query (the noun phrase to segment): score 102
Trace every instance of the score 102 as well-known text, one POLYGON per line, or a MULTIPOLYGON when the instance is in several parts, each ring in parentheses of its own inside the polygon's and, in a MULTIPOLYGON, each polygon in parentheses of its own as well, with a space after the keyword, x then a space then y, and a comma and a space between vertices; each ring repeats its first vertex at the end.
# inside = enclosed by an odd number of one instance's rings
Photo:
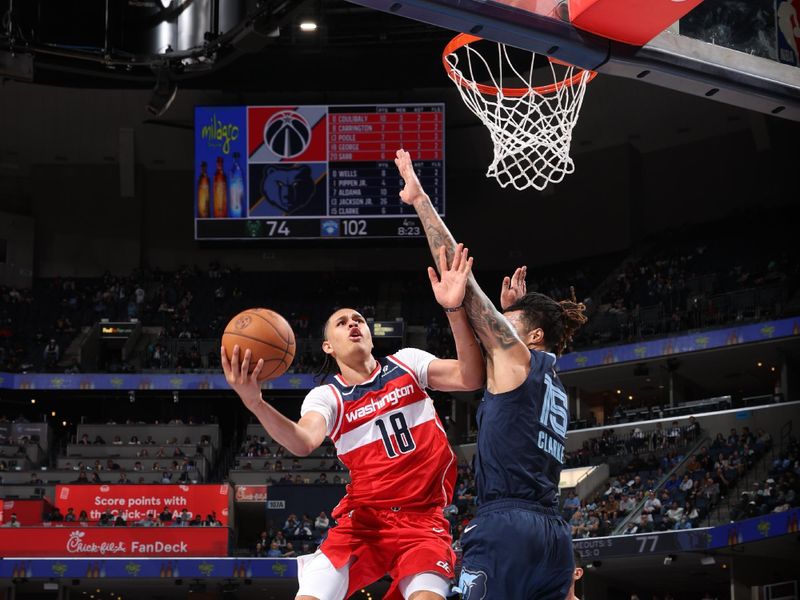
POLYGON ((291 220, 266 219, 250 222, 250 233, 251 237, 298 239, 372 237, 395 238, 420 237, 424 234, 418 220, 402 218, 394 219, 343 218, 339 219, 323 218, 315 218, 291 220))

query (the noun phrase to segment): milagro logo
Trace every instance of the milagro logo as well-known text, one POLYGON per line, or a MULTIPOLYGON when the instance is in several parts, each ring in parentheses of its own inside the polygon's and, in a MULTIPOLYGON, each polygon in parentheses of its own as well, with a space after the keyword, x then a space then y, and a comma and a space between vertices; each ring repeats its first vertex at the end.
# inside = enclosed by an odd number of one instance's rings
POLYGON ((371 399, 369 403, 354 409, 346 413, 345 417, 348 423, 351 423, 366 416, 374 414, 388 406, 396 406, 401 399, 413 393, 414 386, 410 384, 405 386, 398 388, 377 399, 371 399))
POLYGON ((209 148, 220 148, 225 155, 230 154, 231 147, 231 143, 236 141, 239 137, 240 133, 240 129, 235 123, 229 122, 225 122, 217 117, 216 113, 212 113, 208 123, 202 127, 200 136, 207 144, 209 148))

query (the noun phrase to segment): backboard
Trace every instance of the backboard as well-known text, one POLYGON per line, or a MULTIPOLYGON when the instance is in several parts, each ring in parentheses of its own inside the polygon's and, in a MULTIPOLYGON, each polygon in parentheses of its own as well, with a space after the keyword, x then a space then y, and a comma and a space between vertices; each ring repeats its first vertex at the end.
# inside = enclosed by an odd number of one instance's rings
MULTIPOLYGON (((800 122, 800 0, 706 0, 642 47, 633 46, 580 30, 571 23, 567 0, 354 0, 358 4, 404 16, 455 31, 464 32, 550 56, 601 73, 631 78, 800 122)), ((649 10, 649 2, 677 0, 628 0, 630 5, 649 10)))

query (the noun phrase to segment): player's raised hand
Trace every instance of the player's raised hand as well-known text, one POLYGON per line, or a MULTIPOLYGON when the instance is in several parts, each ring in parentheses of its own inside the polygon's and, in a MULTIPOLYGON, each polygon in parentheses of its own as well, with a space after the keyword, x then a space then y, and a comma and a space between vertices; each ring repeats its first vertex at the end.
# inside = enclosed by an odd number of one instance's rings
POLYGON ((504 311, 510 306, 523 297, 526 293, 526 281, 527 267, 523 266, 517 268, 511 277, 506 276, 503 281, 501 291, 501 307, 504 311))
POLYGON ((462 244, 458 244, 455 251, 452 264, 448 267, 445 246, 439 248, 439 276, 433 267, 428 267, 429 278, 437 302, 444 308, 455 308, 462 305, 465 293, 467 280, 472 268, 473 260, 468 254, 468 249, 462 244))
POLYGON ((230 362, 228 359, 224 345, 221 349, 221 364, 227 381, 230 386, 240 397, 247 408, 253 410, 262 402, 261 389, 258 378, 264 364, 263 358, 259 360, 252 373, 249 373, 251 350, 246 349, 240 368, 239 363, 240 347, 235 344, 230 362))
POLYGON ((404 182, 404 186, 400 193, 401 200, 406 204, 413 205, 415 201, 427 197, 414 170, 410 154, 401 148, 396 153, 395 163, 404 182))

